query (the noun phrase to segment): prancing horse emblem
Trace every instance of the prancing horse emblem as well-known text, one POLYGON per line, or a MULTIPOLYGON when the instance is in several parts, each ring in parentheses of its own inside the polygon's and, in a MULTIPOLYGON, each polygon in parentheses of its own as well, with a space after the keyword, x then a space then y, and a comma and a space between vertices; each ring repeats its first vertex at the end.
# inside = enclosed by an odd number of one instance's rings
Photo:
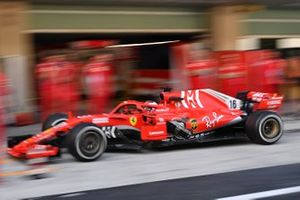
POLYGON ((137 122, 137 118, 135 117, 130 117, 130 119, 129 120, 131 125, 135 126, 137 122))

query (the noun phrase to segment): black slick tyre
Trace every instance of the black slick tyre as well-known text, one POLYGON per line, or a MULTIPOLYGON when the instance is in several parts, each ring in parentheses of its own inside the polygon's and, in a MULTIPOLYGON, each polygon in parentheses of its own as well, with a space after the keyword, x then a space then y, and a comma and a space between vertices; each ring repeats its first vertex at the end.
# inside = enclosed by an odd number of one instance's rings
POLYGON ((46 130, 55 126, 59 124, 67 121, 68 119, 68 115, 65 113, 55 113, 51 115, 43 122, 42 127, 42 131, 46 130))
POLYGON ((88 162, 93 161, 99 158, 107 148, 107 139, 104 133, 99 127, 92 123, 81 123, 77 125, 66 135, 66 144, 70 154, 76 159, 83 162, 88 162))
POLYGON ((255 143, 262 144, 271 144, 275 143, 280 139, 283 134, 283 124, 282 120, 278 114, 274 112, 270 111, 257 111, 251 114, 250 114, 247 120, 245 125, 246 133, 250 140, 255 143))

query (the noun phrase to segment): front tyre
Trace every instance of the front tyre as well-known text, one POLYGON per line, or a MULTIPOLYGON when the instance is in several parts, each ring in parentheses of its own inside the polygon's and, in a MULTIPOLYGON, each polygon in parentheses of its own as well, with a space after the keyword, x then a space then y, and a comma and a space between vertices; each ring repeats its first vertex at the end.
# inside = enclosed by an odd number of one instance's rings
POLYGON ((68 119, 68 115, 65 113, 55 113, 51 115, 43 122, 42 127, 42 131, 44 131, 57 125, 67 121, 68 119))
POLYGON ((95 124, 89 123, 81 123, 77 125, 67 134, 66 140, 67 146, 67 147, 69 151, 72 155, 75 158, 80 161, 87 162, 93 161, 99 158, 107 148, 107 140, 105 135, 101 129, 97 126, 95 124))
POLYGON ((283 123, 281 119, 277 113, 269 111, 258 111, 253 113, 251 113, 246 122, 245 129, 246 127, 246 133, 250 140, 254 142, 254 143, 263 144, 271 144, 275 143, 280 139, 283 134, 283 123))

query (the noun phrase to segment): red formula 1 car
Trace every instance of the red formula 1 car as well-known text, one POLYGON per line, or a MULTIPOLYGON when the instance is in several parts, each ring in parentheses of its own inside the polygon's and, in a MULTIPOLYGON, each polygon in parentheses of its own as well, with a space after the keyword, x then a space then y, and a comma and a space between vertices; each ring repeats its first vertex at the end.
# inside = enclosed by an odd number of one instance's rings
POLYGON ((252 142, 263 144, 272 144, 278 141, 283 133, 283 124, 281 119, 275 111, 281 106, 283 98, 282 96, 275 94, 252 92, 242 92, 238 94, 236 98, 224 94, 210 89, 198 89, 177 92, 165 91, 160 94, 161 101, 158 103, 150 101, 142 102, 130 100, 122 102, 108 114, 90 115, 86 115, 74 117, 70 114, 58 113, 52 115, 43 123, 42 132, 36 135, 14 137, 8 138, 8 153, 15 157, 29 159, 43 157, 50 157, 60 155, 60 148, 67 147, 69 152, 79 161, 93 161, 100 157, 107 148, 116 148, 165 146, 188 142, 202 142, 241 137, 249 137, 252 142))

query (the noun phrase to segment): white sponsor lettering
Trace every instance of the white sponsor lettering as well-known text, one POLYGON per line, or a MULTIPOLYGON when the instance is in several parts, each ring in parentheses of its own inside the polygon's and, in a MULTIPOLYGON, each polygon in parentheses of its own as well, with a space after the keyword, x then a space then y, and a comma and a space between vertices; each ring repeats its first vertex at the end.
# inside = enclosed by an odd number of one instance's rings
POLYGON ((202 120, 202 121, 206 123, 206 127, 209 128, 213 128, 220 120, 220 119, 224 117, 223 115, 217 115, 217 113, 215 112, 212 113, 213 118, 212 119, 208 116, 203 117, 202 120))
POLYGON ((281 100, 271 100, 273 101, 268 101, 267 104, 270 105, 274 105, 281 104, 281 100))
POLYGON ((148 135, 160 135, 164 134, 164 131, 153 131, 148 133, 150 134, 148 135))
POLYGON ((77 118, 82 118, 91 117, 91 115, 84 115, 80 116, 77 116, 77 118))
POLYGON ((258 101, 258 102, 262 101, 263 97, 264 97, 265 93, 263 93, 257 92, 258 93, 254 93, 252 96, 252 100, 254 101, 258 101))
POLYGON ((156 112, 164 112, 169 111, 169 108, 164 109, 166 108, 162 108, 160 109, 156 109, 156 112))
POLYGON ((106 126, 108 127, 102 127, 102 131, 104 132, 108 139, 109 138, 116 138, 115 131, 116 133, 116 127, 106 126))
POLYGON ((253 96, 254 97, 263 97, 264 95, 264 93, 256 92, 258 93, 254 93, 253 96))
POLYGON ((106 117, 102 117, 104 118, 95 118, 91 121, 94 123, 108 123, 109 121, 110 120, 106 117))

